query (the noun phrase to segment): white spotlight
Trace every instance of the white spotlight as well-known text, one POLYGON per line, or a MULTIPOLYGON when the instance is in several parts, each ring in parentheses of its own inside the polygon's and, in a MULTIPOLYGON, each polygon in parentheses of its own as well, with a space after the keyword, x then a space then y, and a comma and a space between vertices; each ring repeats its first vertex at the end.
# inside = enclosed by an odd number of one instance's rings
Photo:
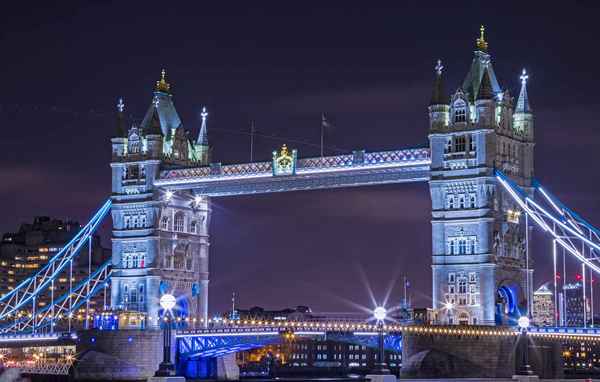
POLYGON ((383 307, 379 306, 381 307, 374 308, 376 309, 373 311, 374 318, 378 321, 384 321, 387 315, 387 310, 383 307))

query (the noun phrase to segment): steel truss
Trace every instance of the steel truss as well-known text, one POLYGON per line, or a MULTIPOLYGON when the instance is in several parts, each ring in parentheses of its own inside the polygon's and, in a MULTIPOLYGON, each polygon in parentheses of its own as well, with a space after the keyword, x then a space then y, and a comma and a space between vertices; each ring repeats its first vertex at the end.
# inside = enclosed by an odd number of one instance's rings
POLYGON ((72 274, 73 262, 79 255, 82 249, 87 243, 90 251, 93 235, 110 210, 112 202, 109 198, 82 229, 55 255, 37 272, 22 282, 14 289, 0 298, 0 321, 6 322, 0 329, 4 333, 11 331, 25 331, 30 330, 35 333, 38 327, 44 327, 49 326, 52 332, 54 320, 62 314, 66 314, 70 319, 73 311, 87 301, 105 285, 109 278, 108 263, 103 264, 99 269, 78 285, 74 286, 72 274), (69 270, 69 291, 56 299, 54 295, 56 279, 67 269, 69 270), (50 304, 42 310, 37 311, 37 299, 49 290, 50 304), (31 309, 31 313, 25 317, 20 316, 20 310, 31 309), (13 323, 6 323, 10 319, 13 323))
POLYGON ((29 362, 25 361, 5 366, 8 368, 18 369, 21 374, 48 375, 69 375, 69 371, 74 362, 70 361, 45 361, 29 362))

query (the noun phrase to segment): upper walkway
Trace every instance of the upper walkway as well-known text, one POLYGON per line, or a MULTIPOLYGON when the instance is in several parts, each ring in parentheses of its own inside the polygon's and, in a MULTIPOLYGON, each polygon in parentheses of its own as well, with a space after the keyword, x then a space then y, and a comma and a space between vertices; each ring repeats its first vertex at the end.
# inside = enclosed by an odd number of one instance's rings
POLYGON ((351 154, 344 155, 297 159, 293 150, 288 157, 280 156, 275 152, 273 161, 226 165, 217 163, 202 167, 168 170, 161 172, 160 178, 155 181, 155 185, 171 189, 192 189, 197 193, 209 196, 221 196, 279 192, 383 184, 425 181, 430 179, 430 152, 428 148, 411 149, 375 152, 355 151, 351 154), (290 162, 279 165, 277 161, 283 158, 289 158, 290 162))

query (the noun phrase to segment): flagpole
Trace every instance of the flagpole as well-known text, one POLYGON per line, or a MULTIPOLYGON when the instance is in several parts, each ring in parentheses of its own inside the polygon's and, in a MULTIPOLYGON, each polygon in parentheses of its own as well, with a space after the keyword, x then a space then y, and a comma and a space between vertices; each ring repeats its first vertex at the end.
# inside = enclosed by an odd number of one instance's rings
POLYGON ((324 133, 325 121, 325 117, 324 113, 322 113, 321 130, 320 150, 320 156, 323 157, 324 155, 324 133))
POLYGON ((254 137, 255 125, 254 127, 254 122, 252 119, 251 123, 250 134, 251 139, 250 140, 250 162, 253 162, 253 153, 254 137))

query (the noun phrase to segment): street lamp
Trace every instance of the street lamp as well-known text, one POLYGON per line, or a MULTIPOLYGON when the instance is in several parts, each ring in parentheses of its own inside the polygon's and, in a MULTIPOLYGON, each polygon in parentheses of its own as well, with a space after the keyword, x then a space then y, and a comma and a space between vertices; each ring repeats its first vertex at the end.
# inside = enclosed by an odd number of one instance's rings
POLYGON ((386 375, 390 374, 390 372, 385 361, 384 346, 384 322, 387 316, 387 311, 385 307, 379 306, 373 310, 373 315, 376 320, 378 332, 378 361, 375 365, 375 369, 373 370, 373 374, 380 375, 386 375))
POLYGON ((163 308, 165 320, 164 319, 163 346, 163 362, 159 365, 159 369, 155 373, 155 377, 169 377, 175 375, 175 368, 171 360, 170 354, 171 350, 171 327, 170 318, 172 309, 176 306, 176 298, 171 294, 167 293, 167 294, 162 295, 159 302, 161 307, 163 308))
POLYGON ((522 349, 522 364, 520 370, 518 371, 518 375, 532 375, 534 374, 529 363, 529 354, 528 337, 527 335, 530 324, 530 319, 526 316, 520 316, 517 322, 518 326, 521 330, 521 341, 523 342, 522 349))

